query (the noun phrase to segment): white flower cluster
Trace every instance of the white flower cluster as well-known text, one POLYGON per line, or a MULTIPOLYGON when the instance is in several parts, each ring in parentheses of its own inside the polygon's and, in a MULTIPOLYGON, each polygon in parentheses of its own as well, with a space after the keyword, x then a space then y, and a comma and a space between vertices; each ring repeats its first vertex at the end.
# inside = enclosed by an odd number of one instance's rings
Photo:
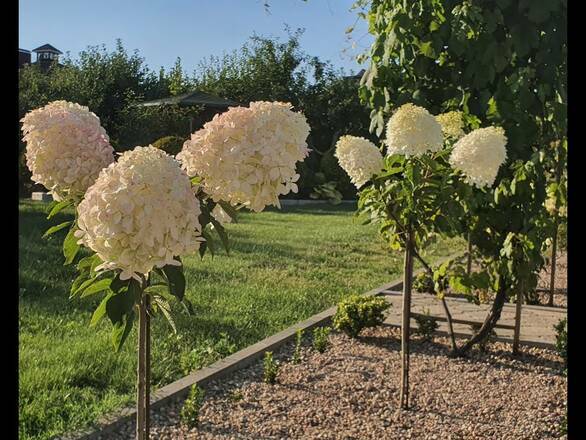
POLYGON ((58 200, 69 196, 77 198, 82 196, 88 187, 92 185, 101 170, 114 161, 114 151, 109 143, 109 139, 97 116, 86 107, 64 101, 55 101, 30 112, 22 119, 23 140, 27 143, 26 150, 26 163, 32 174, 32 180, 45 186, 58 200))
MULTIPOLYGON (((556 210, 556 201, 555 197, 548 197, 545 202, 545 207, 549 214, 554 215, 556 210)), ((559 216, 565 218, 567 217, 567 206, 561 205, 560 204, 558 211, 557 211, 559 216)))
POLYGON ((387 154, 401 154, 407 156, 418 156, 429 152, 439 151, 443 145, 443 138, 441 125, 437 122, 436 118, 432 115, 424 108, 409 103, 400 107, 392 116, 388 122, 386 133, 386 142, 389 148, 387 154))
POLYGON ((204 190, 216 201, 223 200, 235 206, 241 204, 256 212, 262 211, 267 205, 280 206, 278 196, 297 191, 296 181, 300 178, 295 171, 297 162, 305 158, 308 153, 306 139, 309 133, 309 127, 304 116, 291 110, 291 105, 284 102, 251 102, 249 108, 241 107, 234 107, 215 117, 186 141, 181 152, 177 155, 188 175, 201 177, 204 190))
POLYGON ((179 265, 173 257, 189 254, 197 250, 202 240, 199 221, 200 205, 192 190, 190 181, 176 160, 159 149, 150 146, 136 148, 121 155, 118 162, 112 164, 102 171, 94 184, 87 191, 84 198, 77 208, 79 230, 75 232, 78 242, 94 250, 103 262, 96 270, 121 268, 121 279, 135 278, 140 279, 139 274, 147 275, 154 267, 162 267, 168 264, 179 265))
POLYGON ((358 188, 362 186, 376 174, 382 170, 384 165, 382 155, 379 149, 370 141, 362 137, 346 135, 339 138, 336 147, 335 157, 337 157, 340 165, 350 177, 353 184, 358 188))
POLYGON ((494 182, 500 166, 505 162, 507 156, 506 147, 507 139, 502 128, 498 127, 488 127, 475 130, 463 137, 456 143, 450 156, 449 161, 454 168, 463 172, 466 177, 468 182, 478 187, 491 186, 494 182))
POLYGON ((463 129, 464 123, 461 111, 451 111, 437 116, 436 115, 436 119, 441 126, 442 131, 445 137, 451 138, 455 140, 459 139, 465 134, 463 129))

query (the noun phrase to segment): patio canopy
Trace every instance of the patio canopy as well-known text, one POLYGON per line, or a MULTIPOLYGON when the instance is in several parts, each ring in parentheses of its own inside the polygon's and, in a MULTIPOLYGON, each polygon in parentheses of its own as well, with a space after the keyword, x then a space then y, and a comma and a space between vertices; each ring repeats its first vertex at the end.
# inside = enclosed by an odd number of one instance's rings
POLYGON ((172 105, 186 106, 199 105, 210 108, 225 108, 233 106, 240 106, 241 104, 231 100, 222 98, 200 91, 191 92, 175 96, 148 101, 135 104, 138 106, 149 106, 172 105))

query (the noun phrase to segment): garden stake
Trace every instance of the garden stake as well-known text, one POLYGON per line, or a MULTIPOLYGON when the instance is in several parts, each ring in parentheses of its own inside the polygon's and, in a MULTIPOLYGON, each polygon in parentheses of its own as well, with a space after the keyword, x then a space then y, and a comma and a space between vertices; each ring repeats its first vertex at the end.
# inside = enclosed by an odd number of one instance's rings
POLYGON ((467 275, 469 276, 471 275, 472 263, 472 249, 471 234, 472 233, 468 232, 467 241, 467 275))
POLYGON ((517 292, 516 304, 515 319, 515 324, 512 351, 513 354, 518 354, 519 348, 520 331, 521 317, 522 305, 524 289, 523 287, 523 283, 521 283, 517 292))
POLYGON ((409 403, 409 352, 410 320, 411 292, 412 285, 413 251, 413 239, 410 226, 408 229, 405 247, 404 274, 403 289, 402 319, 401 334, 401 375, 400 404, 402 409, 408 409, 409 403))
POLYGON ((149 440, 149 434, 148 418, 149 402, 147 401, 148 389, 147 377, 150 376, 147 372, 148 368, 147 353, 147 335, 151 332, 147 331, 148 320, 146 308, 145 297, 143 296, 138 304, 139 310, 138 354, 137 381, 137 415, 136 436, 137 440, 149 440))
POLYGON ((548 306, 553 307, 554 303, 555 281, 556 264, 557 250, 557 238, 558 232, 559 218, 556 211, 555 215, 554 226, 554 233, 552 239, 552 252, 551 259, 550 282, 550 289, 548 302, 548 306))

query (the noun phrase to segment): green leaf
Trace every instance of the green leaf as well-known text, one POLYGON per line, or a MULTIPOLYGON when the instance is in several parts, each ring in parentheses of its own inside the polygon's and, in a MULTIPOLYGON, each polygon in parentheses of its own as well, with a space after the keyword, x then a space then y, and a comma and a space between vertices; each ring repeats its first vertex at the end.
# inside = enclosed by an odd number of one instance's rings
POLYGON ((169 323, 172 329, 173 333, 177 334, 177 331, 175 323, 171 315, 171 308, 169 303, 164 299, 160 297, 154 297, 153 300, 159 307, 163 315, 167 320, 169 323))
POLYGON ((165 265, 162 269, 167 279, 170 293, 181 301, 184 298, 185 292, 186 281, 183 272, 183 266, 165 265))
POLYGON ((234 223, 237 223, 237 210, 228 203, 224 201, 219 201, 218 203, 221 207, 230 217, 234 223))
POLYGON ((135 315, 133 309, 130 312, 124 315, 122 319, 114 324, 111 337, 112 337, 112 341, 115 351, 119 352, 124 343, 128 337, 133 326, 135 315))
POLYGON ((107 279, 101 279, 98 281, 93 283, 84 289, 81 293, 80 298, 83 298, 103 291, 110 290, 110 285, 113 280, 107 279))
POLYGON ((106 313, 106 307, 108 302, 113 295, 113 293, 109 293, 109 294, 105 296, 105 297, 96 309, 93 314, 90 323, 90 327, 94 327, 103 317, 106 313))
POLYGON ((214 226, 214 228, 218 234, 226 251, 228 255, 230 255, 229 240, 224 228, 219 222, 214 219, 211 219, 211 222, 214 226))
POLYGON ((42 238, 46 238, 54 233, 59 231, 65 228, 73 223, 73 221, 66 221, 50 228, 43 234, 42 238))
POLYGON ((139 281, 132 279, 127 288, 120 291, 112 296, 106 305, 106 312, 112 323, 115 324, 123 320, 123 317, 131 311, 133 307, 140 298, 142 291, 139 281))
POLYGON ((68 265, 72 263, 80 248, 80 244, 77 244, 78 239, 74 235, 75 229, 75 222, 70 229, 63 243, 63 255, 65 256, 65 260, 64 265, 68 265))
POLYGON ((74 204, 72 200, 64 200, 62 201, 61 201, 51 205, 49 215, 48 213, 47 219, 51 219, 53 217, 58 213, 64 209, 74 204))

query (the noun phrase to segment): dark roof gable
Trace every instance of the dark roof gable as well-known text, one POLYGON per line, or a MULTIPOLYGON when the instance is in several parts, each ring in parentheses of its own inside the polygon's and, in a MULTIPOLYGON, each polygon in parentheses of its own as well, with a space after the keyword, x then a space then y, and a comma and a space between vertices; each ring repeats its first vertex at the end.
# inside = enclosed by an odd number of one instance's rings
POLYGON ((62 54, 62 52, 51 45, 49 44, 45 44, 33 50, 33 52, 51 52, 59 54, 62 54))

